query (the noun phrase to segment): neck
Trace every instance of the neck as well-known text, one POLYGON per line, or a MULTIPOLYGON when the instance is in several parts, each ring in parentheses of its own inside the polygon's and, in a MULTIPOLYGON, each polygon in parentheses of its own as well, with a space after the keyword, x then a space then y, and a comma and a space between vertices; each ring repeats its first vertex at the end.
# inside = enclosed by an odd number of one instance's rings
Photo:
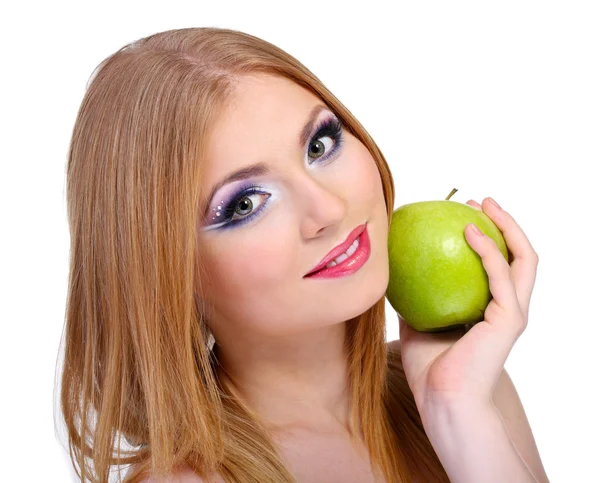
POLYGON ((334 325, 284 337, 271 338, 246 336, 242 338, 230 338, 216 347, 220 364, 219 377, 224 378, 273 431, 295 428, 317 428, 321 431, 347 431, 349 427, 350 407, 350 395, 348 385, 348 368, 346 352, 344 347, 346 323, 342 322, 334 325))

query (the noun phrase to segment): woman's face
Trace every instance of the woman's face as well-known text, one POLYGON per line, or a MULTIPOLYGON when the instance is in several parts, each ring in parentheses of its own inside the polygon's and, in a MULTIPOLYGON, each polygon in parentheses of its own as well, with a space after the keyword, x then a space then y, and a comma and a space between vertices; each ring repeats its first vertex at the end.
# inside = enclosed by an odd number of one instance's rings
POLYGON ((362 313, 377 302, 385 292, 389 276, 387 247, 388 221, 380 176, 373 158, 363 144, 344 130, 338 133, 335 128, 336 117, 318 97, 290 80, 265 74, 242 77, 236 88, 236 94, 217 122, 209 138, 204 180, 206 198, 217 185, 215 195, 202 203, 199 233, 203 258, 209 266, 203 285, 213 303, 208 312, 209 325, 217 341, 250 333, 261 336, 287 335, 348 320, 362 313), (371 249, 369 258, 357 272, 337 278, 304 278, 330 250, 345 240, 353 229, 366 223, 371 249), (224 184, 220 183, 242 168, 248 173, 224 184))

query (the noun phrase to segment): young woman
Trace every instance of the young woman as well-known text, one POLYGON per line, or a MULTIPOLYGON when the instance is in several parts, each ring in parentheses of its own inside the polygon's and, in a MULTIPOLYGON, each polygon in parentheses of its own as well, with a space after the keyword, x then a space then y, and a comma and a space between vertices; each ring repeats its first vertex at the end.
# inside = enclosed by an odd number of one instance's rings
POLYGON ((276 46, 243 32, 212 28, 189 28, 159 33, 124 47, 101 63, 87 90, 76 121, 68 160, 67 197, 72 248, 61 397, 73 463, 83 481, 107 482, 112 465, 129 465, 126 483, 169 481, 194 482, 348 482, 547 481, 528 423, 503 364, 527 322, 528 305, 535 278, 537 255, 512 217, 489 202, 468 204, 485 210, 503 232, 514 260, 509 267, 491 240, 466 229, 467 240, 482 257, 494 296, 482 322, 469 329, 430 334, 415 332, 400 319, 401 339, 386 345, 384 299, 388 278, 387 237, 394 199, 394 183, 384 157, 363 127, 308 69, 276 46), (334 257, 340 266, 334 278, 314 272, 334 257))

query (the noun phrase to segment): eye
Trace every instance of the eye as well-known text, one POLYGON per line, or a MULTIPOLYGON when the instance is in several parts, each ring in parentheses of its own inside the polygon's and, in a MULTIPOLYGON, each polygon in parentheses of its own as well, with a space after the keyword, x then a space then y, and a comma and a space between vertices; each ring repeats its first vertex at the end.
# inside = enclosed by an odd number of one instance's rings
POLYGON ((337 151, 338 151, 342 143, 342 125, 338 119, 334 117, 324 120, 318 127, 316 133, 312 138, 308 145, 307 153, 309 158, 312 160, 319 160, 319 162, 329 158, 337 151))
POLYGON ((315 159, 320 157, 334 144, 333 141, 327 139, 331 136, 324 136, 313 141, 309 144, 309 151, 308 153, 311 158, 315 159), (327 140, 324 142, 320 140, 327 140))
POLYGON ((264 208, 267 203, 265 200, 271 196, 271 193, 266 193, 254 186, 247 187, 228 204, 214 208, 211 218, 212 224, 209 225, 209 229, 221 228, 228 228, 245 223, 256 217, 264 208))
POLYGON ((245 194, 240 198, 233 203, 226 211, 226 217, 232 221, 239 219, 240 218, 234 218, 235 215, 238 215, 243 218, 254 210, 254 202, 251 200, 257 196, 264 196, 257 193, 251 194, 245 194))
POLYGON ((242 193, 239 197, 238 197, 226 208, 224 221, 231 223, 236 224, 242 221, 248 220, 260 211, 265 204, 260 202, 261 196, 264 199, 269 198, 271 194, 253 191, 242 193))

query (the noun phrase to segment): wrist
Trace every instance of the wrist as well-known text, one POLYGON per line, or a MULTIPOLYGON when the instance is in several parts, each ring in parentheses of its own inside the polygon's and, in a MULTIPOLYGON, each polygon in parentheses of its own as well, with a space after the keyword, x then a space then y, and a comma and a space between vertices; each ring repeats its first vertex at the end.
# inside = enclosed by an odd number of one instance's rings
POLYGON ((494 421, 499 418, 498 412, 492 401, 488 403, 479 401, 467 400, 456 400, 445 398, 426 398, 422 406, 419 410, 423 425, 426 430, 430 430, 435 436, 438 429, 447 428, 451 430, 468 427, 476 421, 481 423, 494 421))

